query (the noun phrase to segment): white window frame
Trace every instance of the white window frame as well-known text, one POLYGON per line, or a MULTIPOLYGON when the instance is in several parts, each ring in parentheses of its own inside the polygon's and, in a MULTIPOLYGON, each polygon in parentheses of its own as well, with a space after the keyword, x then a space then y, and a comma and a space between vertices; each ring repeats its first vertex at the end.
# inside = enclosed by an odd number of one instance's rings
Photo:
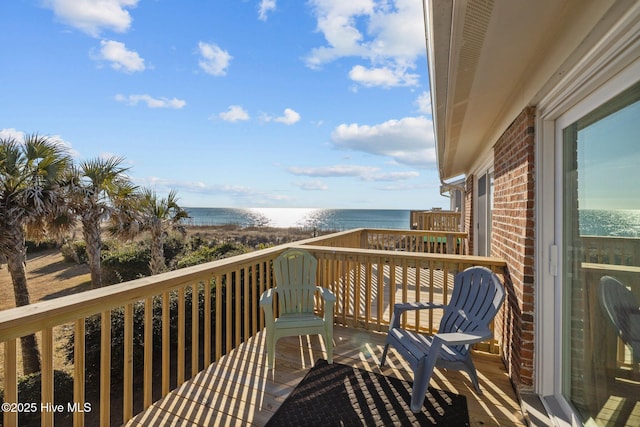
MULTIPOLYGON (((479 252, 478 238, 479 210, 479 183, 481 177, 486 175, 487 179, 487 191, 493 191, 493 187, 489 190, 489 177, 492 176, 495 180, 494 167, 494 160, 493 149, 491 152, 471 173, 473 174, 473 200, 475 201, 473 204, 473 220, 471 225, 474 235, 473 254, 477 256, 479 252)), ((486 224, 489 235, 487 237, 486 246, 487 256, 490 256, 491 250, 490 238, 491 224, 486 224)), ((489 212, 494 207, 489 205, 493 199, 494 194, 490 194, 491 198, 487 197, 486 216, 487 221, 490 221, 489 212)))

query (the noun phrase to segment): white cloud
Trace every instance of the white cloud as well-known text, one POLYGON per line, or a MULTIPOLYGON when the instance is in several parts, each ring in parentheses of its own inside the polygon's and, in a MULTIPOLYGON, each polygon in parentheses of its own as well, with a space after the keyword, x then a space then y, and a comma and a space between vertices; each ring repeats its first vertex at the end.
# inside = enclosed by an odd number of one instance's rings
POLYGON ((198 43, 198 51, 201 56, 199 62, 199 66, 207 73, 216 76, 222 76, 226 75, 226 72, 231 60, 233 57, 227 52, 214 43, 206 43, 202 41, 198 43))
POLYGON ((333 165, 335 166, 313 167, 292 167, 288 168, 289 172, 295 175, 314 177, 355 177, 365 181, 398 181, 410 179, 417 177, 419 173, 415 171, 395 172, 382 172, 380 168, 370 166, 348 165, 333 165))
POLYGON ((269 122, 273 121, 285 124, 290 125, 297 123, 301 118, 300 114, 294 110, 287 107, 284 111, 282 116, 277 117, 273 117, 264 113, 260 118, 262 121, 269 122))
POLYGON ((152 108, 166 108, 181 109, 186 105, 186 101, 175 98, 171 99, 165 98, 155 98, 146 94, 139 94, 126 96, 119 94, 114 97, 118 101, 134 106, 141 102, 146 103, 147 107, 152 108))
POLYGON ((230 122, 244 121, 249 120, 250 116, 249 116, 248 112, 238 105, 230 105, 227 111, 219 113, 218 116, 221 119, 225 121, 230 122))
POLYGON ((308 191, 326 191, 330 188, 325 183, 319 180, 311 180, 313 181, 308 181, 295 183, 296 186, 303 190, 308 191))
POLYGON ((274 120, 277 122, 283 123, 287 125, 295 124, 295 123, 299 121, 301 117, 300 114, 293 110, 289 108, 285 108, 283 116, 279 117, 276 117, 274 120))
POLYGON ((133 51, 127 49, 124 43, 110 40, 103 40, 100 42, 101 46, 99 54, 93 55, 93 59, 109 61, 113 69, 129 73, 141 71, 145 70, 144 60, 139 56, 137 52, 133 51))
POLYGON ((295 175, 309 176, 314 177, 357 177, 369 175, 379 170, 379 168, 366 166, 350 165, 333 165, 335 166, 315 167, 309 167, 305 168, 299 167, 292 167, 288 168, 289 172, 295 175))
POLYGON ((312 10, 317 20, 317 30, 323 34, 327 45, 314 48, 305 59, 307 66, 316 69, 332 61, 345 57, 358 57, 368 61, 368 66, 358 65, 351 70, 350 77, 355 81, 366 86, 381 86, 385 87, 415 85, 418 83, 418 76, 407 71, 415 68, 415 62, 419 55, 425 55, 424 39, 425 35, 422 6, 421 2, 413 0, 355 0, 347 2, 340 0, 311 0, 312 10))
POLYGON ((245 186, 228 184, 211 184, 200 181, 182 181, 151 176, 134 178, 136 184, 141 186, 150 187, 162 191, 176 190, 183 197, 187 194, 195 194, 197 202, 194 206, 202 206, 197 204, 202 202, 203 196, 210 197, 221 196, 230 198, 242 205, 248 206, 267 205, 288 200, 289 196, 264 191, 245 186))
POLYGON ((415 102, 418 107, 419 112, 424 114, 431 115, 432 113, 431 97, 430 92, 424 90, 418 97, 415 102))
POLYGON ((0 129, 0 138, 5 139, 14 139, 17 141, 23 141, 25 134, 25 133, 14 128, 2 128, 4 129, 0 129))
POLYGON ((424 168, 435 167, 435 148, 432 122, 424 117, 409 117, 398 120, 392 120, 372 126, 353 124, 340 124, 332 133, 332 140, 336 147, 363 152, 371 154, 390 157, 399 163, 424 168))
POLYGON ((260 20, 265 21, 267 20, 267 14, 272 11, 276 10, 276 0, 261 0, 258 9, 259 16, 258 16, 260 20))
MULTIPOLYGON (((78 151, 72 148, 72 144, 64 139, 58 135, 46 135, 38 134, 41 136, 48 138, 52 142, 64 148, 71 156, 76 158, 79 157, 78 151)), ((27 134, 14 128, 4 128, 0 130, 0 139, 9 139, 13 138, 15 140, 19 143, 24 143, 24 139, 27 134)))
POLYGON ((366 87, 371 87, 378 86, 386 88, 402 86, 414 86, 418 84, 420 75, 408 73, 407 70, 399 67, 391 68, 387 67, 371 68, 367 68, 360 65, 355 65, 349 73, 349 77, 354 81, 366 87))
POLYGON ((56 17, 67 24, 95 37, 99 36, 101 31, 107 29, 122 33, 128 30, 131 24, 132 19, 127 9, 135 8, 139 0, 44 0, 44 6, 52 9, 56 17))

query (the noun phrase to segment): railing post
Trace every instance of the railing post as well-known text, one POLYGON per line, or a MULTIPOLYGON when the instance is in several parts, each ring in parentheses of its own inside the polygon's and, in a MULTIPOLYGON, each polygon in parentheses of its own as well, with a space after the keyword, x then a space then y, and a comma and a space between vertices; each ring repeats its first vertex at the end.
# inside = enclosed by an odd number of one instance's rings
POLYGON ((358 246, 362 249, 368 249, 368 230, 364 229, 363 229, 360 234, 360 246, 358 246))

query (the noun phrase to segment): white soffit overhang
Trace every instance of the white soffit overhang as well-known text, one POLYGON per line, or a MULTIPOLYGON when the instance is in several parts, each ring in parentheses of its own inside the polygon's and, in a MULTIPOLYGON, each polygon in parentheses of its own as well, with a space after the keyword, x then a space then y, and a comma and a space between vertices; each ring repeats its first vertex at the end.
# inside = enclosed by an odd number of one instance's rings
POLYGON ((534 102, 537 92, 551 78, 570 52, 574 49, 611 4, 614 0, 425 0, 425 16, 427 28, 427 46, 439 172, 443 180, 467 173, 475 162, 490 149, 500 135, 523 109, 534 102))

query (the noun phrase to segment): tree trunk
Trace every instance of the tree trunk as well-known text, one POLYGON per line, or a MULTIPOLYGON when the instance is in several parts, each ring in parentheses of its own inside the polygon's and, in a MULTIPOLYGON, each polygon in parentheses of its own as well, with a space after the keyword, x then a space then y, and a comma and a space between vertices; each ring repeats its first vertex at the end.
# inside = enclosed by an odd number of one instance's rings
POLYGON ((101 236, 100 224, 99 220, 94 222, 95 221, 83 221, 83 236, 85 241, 89 265, 92 284, 93 289, 102 287, 101 264, 101 249, 102 245, 101 236))
MULTIPOLYGON (((26 247, 23 232, 21 228, 17 230, 8 230, 7 234, 11 236, 14 243, 14 252, 6 254, 7 266, 11 276, 14 290, 14 294, 16 306, 25 306, 30 304, 30 299, 27 285, 26 270, 26 247)), ((23 364, 23 374, 26 375, 41 371, 40 358, 40 354, 37 345, 35 334, 21 337, 21 344, 23 364)))
POLYGON ((163 246, 163 232, 162 228, 158 226, 151 229, 151 248, 150 271, 152 275, 160 273, 166 270, 166 266, 165 262, 163 246))

